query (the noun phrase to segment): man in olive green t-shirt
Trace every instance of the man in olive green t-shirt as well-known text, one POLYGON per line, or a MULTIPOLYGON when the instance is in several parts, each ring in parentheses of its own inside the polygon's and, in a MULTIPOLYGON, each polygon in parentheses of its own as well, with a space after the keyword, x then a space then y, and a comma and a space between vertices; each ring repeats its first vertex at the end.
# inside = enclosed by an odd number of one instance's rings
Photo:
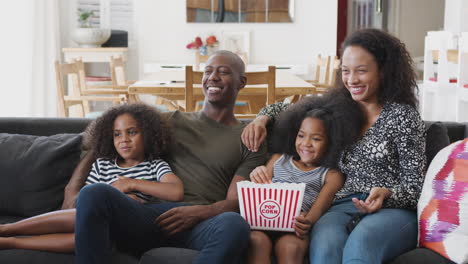
MULTIPOLYGON (((237 94, 245 85, 246 81, 244 64, 238 56, 228 51, 219 51, 210 57, 205 68, 202 82, 205 99, 202 111, 194 113, 173 112, 168 114, 174 130, 174 141, 168 161, 175 174, 181 178, 184 184, 184 206, 176 203, 142 204, 131 199, 115 188, 107 185, 89 185, 83 188, 77 198, 75 234, 76 263, 107 263, 110 257, 112 241, 120 249, 134 253, 140 254, 154 247, 169 246, 186 247, 200 251, 193 263, 238 263, 248 244, 250 227, 238 213, 238 206, 236 182, 247 179, 251 171, 256 167, 264 164, 266 160, 266 150, 264 146, 257 152, 250 152, 242 143, 240 137, 244 126, 235 117, 233 111, 237 94)), ((93 160, 87 156, 78 166, 67 186, 63 208, 72 207, 79 187, 83 185, 93 160)))

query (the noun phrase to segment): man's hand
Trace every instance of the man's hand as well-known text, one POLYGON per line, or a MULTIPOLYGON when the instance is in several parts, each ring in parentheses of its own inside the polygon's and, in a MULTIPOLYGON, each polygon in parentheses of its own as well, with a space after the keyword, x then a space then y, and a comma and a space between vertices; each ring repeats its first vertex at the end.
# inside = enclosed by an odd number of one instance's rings
POLYGON ((308 237, 309 233, 310 230, 312 226, 312 222, 308 219, 306 217, 304 213, 302 211, 301 214, 295 218, 294 227, 295 232, 296 236, 302 239, 306 239, 308 237))
POLYGON ((155 222, 159 225, 163 232, 170 236, 193 227, 203 220, 201 214, 203 206, 182 206, 171 209, 162 214, 157 218, 155 222))
POLYGON ((269 118, 268 116, 259 116, 247 125, 242 132, 241 139, 243 143, 249 150, 253 152, 257 152, 261 144, 265 139, 267 135, 266 126, 268 122, 269 118))
POLYGON ((133 182, 134 181, 133 179, 121 176, 117 176, 118 180, 112 183, 111 185, 115 188, 124 193, 128 193, 129 192, 134 191, 133 182))
POLYGON ((356 208, 362 213, 373 213, 378 211, 382 207, 383 203, 386 198, 390 197, 391 193, 388 189, 380 187, 373 187, 370 192, 370 193, 368 197, 365 202, 354 197, 352 200, 356 208))
POLYGON ((266 166, 257 166, 250 174, 250 178, 252 182, 257 183, 263 183, 265 184, 273 182, 271 180, 272 176, 270 175, 269 174, 266 166))

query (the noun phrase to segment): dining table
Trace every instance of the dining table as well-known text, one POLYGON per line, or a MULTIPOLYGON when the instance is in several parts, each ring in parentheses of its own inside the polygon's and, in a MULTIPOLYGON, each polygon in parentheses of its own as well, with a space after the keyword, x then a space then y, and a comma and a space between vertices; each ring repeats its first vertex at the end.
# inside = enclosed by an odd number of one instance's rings
MULTIPOLYGON (((144 77, 128 87, 128 95, 134 95, 147 94, 157 96, 171 101, 179 100, 183 101, 185 98, 185 71, 183 70, 171 70, 154 72, 145 74, 144 77)), ((277 69, 275 82, 276 86, 275 93, 275 101, 282 100, 286 97, 307 95, 317 93, 314 85, 289 72, 283 70, 277 69)), ((260 109, 266 105, 266 100, 267 84, 263 85, 247 85, 238 93, 237 101, 247 101, 249 102, 252 113, 257 113, 260 109)), ((199 101, 204 101, 204 96, 201 84, 195 84, 193 94, 194 100, 199 101)))

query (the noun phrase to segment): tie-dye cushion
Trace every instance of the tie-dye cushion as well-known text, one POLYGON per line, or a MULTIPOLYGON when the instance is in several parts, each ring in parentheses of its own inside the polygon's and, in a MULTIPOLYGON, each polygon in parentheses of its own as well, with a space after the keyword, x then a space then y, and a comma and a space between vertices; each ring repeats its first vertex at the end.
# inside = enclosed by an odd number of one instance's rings
POLYGON ((433 160, 428 169, 418 207, 419 233, 419 246, 430 249, 457 263, 468 263, 468 137, 467 139, 453 143, 440 151, 433 160))

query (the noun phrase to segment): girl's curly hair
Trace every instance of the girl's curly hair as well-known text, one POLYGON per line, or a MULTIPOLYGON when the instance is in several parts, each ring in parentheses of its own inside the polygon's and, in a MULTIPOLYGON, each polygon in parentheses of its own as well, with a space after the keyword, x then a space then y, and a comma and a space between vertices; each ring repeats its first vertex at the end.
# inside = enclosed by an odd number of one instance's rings
POLYGON ((321 160, 320 165, 329 168, 338 168, 338 163, 339 157, 346 146, 354 142, 358 138, 363 121, 363 115, 358 104, 348 96, 337 90, 333 90, 320 97, 306 97, 295 104, 290 106, 287 110, 281 113, 274 125, 273 138, 273 152, 291 155, 296 160, 300 159, 295 146, 295 141, 303 120, 309 117, 313 117, 322 121, 326 130, 328 141, 328 146, 323 158, 321 160))
MULTIPOLYGON (((381 78, 379 85, 380 88, 378 96, 379 103, 383 104, 387 102, 404 103, 416 107, 418 101, 416 94, 418 89, 416 81, 416 75, 413 66, 413 61, 404 44, 399 39, 384 31, 376 29, 363 29, 354 32, 346 38, 342 46, 341 53, 341 58, 345 49, 350 46, 358 46, 364 49, 373 55, 377 63, 381 78)), ((341 88, 346 89, 343 84, 339 81, 341 88)))
POLYGON ((117 117, 123 114, 129 114, 135 119, 143 135, 145 158, 151 160, 161 158, 167 154, 171 140, 170 126, 168 120, 162 116, 160 112, 153 107, 143 104, 128 104, 114 107, 108 110, 90 124, 85 131, 84 142, 84 146, 92 150, 95 158, 116 158, 118 154, 114 146, 113 139, 113 132, 114 122, 117 117))

